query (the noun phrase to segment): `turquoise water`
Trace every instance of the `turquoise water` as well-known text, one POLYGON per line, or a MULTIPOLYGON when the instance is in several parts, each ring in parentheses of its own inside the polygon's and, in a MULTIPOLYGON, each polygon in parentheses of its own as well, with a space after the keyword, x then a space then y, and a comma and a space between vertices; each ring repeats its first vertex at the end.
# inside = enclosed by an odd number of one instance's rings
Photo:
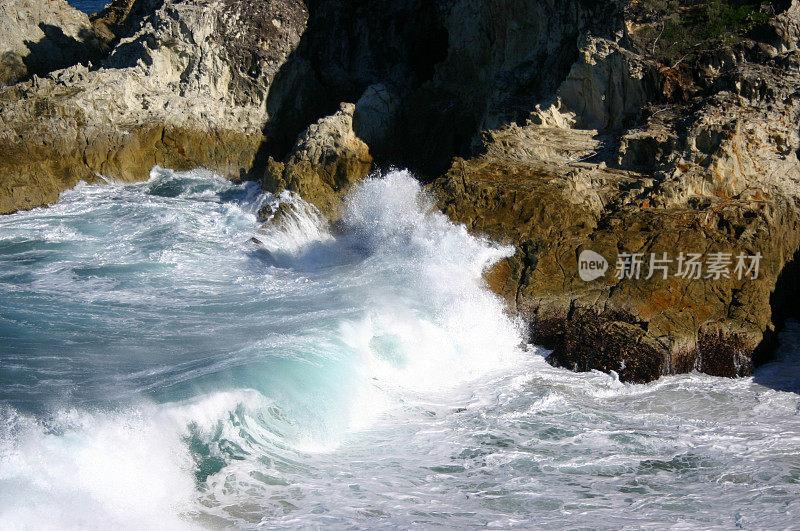
POLYGON ((788 328, 778 362, 763 367, 754 379, 720 379, 697 374, 666 378, 648 385, 627 385, 604 373, 576 374, 548 366, 542 350, 523 348, 520 328, 483 284, 482 271, 512 250, 473 237, 438 214, 413 177, 401 171, 370 179, 349 197, 343 222, 334 228, 298 197, 262 195, 255 184, 234 185, 204 170, 182 173, 155 168, 146 184, 78 185, 52 207, 0 218, 0 522, 11 528, 79 528, 431 527, 572 527, 792 527, 800 517, 800 326, 788 328), (262 205, 286 202, 291 212, 278 225, 261 226, 254 215, 262 205))

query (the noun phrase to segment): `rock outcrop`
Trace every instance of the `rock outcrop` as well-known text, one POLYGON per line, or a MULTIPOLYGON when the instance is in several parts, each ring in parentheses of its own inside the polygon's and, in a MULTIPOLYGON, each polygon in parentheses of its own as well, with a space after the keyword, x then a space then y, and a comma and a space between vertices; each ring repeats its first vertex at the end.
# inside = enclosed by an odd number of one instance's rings
POLYGON ((445 213, 476 231, 517 245, 518 254, 495 269, 488 279, 532 325, 532 340, 554 350, 550 361, 572 369, 614 371, 625 381, 646 382, 663 375, 697 370, 719 376, 745 375, 774 347, 775 331, 791 308, 785 303, 796 283, 795 255, 800 247, 800 143, 796 126, 800 120, 800 56, 795 52, 780 53, 769 45, 747 42, 705 54, 694 65, 699 75, 691 91, 702 96, 685 105, 668 101, 669 77, 653 62, 620 47, 620 42, 586 39, 581 55, 547 109, 537 108, 523 126, 512 125, 484 135, 480 156, 455 162, 447 175, 433 184, 445 213), (578 263, 588 250, 594 258, 608 260, 609 271, 595 279, 582 280, 578 263), (692 255, 700 262, 701 272, 688 266, 692 255))
POLYGON ((307 201, 313 204, 332 221, 336 221, 340 216, 341 198, 354 184, 368 175, 371 171, 373 159, 366 144, 356 136, 353 130, 353 116, 355 104, 343 103, 339 111, 332 115, 321 119, 303 132, 299 137, 286 162, 277 162, 270 157, 262 183, 265 190, 277 193, 287 190, 298 193, 307 201))
POLYGON ((446 2, 442 7, 442 24, 448 37, 446 56, 435 68, 434 76, 409 98, 404 121, 407 131, 405 160, 413 167, 420 168, 430 176, 445 172, 453 155, 467 156, 474 150, 477 132, 498 128, 505 124, 524 121, 535 106, 550 99, 579 57, 578 41, 588 35, 614 35, 624 30, 619 2, 585 2, 579 1, 547 2, 462 0, 446 2))
POLYGON ((80 64, 0 90, 0 149, 5 155, 0 162, 0 214, 56 201, 59 192, 82 180, 92 181, 99 173, 108 178, 130 180, 145 179, 153 164, 185 169, 204 165, 236 179, 252 171, 264 139, 262 130, 268 119, 267 100, 276 73, 299 43, 309 13, 301 0, 274 0, 252 3, 229 0, 189 0, 178 2, 164 1, 136 24, 137 31, 121 40, 99 69, 90 69, 80 64))
POLYGON ((87 15, 71 7, 66 0, 4 0, 0 5, 0 86, 11 84, 37 75, 41 76, 58 69, 80 63, 86 64, 101 57, 101 42, 87 15))
POLYGON ((161 2, 160 0, 114 0, 105 6, 103 10, 90 17, 95 32, 100 42, 102 52, 108 54, 122 38, 133 35, 139 28, 141 23, 146 19, 149 13, 158 8, 161 2))

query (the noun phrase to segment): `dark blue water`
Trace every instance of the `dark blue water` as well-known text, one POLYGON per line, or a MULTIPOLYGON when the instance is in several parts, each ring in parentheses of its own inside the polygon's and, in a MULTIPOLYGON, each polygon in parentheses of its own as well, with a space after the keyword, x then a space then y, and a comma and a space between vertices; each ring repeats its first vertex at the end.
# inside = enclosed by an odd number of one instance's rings
POLYGON ((68 3, 78 9, 91 15, 102 10, 110 1, 102 0, 68 0, 68 3))

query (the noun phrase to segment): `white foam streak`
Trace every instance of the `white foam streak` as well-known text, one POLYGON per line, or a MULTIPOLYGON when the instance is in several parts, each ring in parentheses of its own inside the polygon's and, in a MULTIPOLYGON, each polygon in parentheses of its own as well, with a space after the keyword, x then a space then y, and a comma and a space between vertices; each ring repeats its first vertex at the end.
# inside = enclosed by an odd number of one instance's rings
MULTIPOLYGON (((273 211, 277 211, 282 204, 285 209, 281 211, 280 218, 272 223, 268 223, 260 229, 257 238, 265 248, 276 256, 287 256, 293 259, 303 250, 312 244, 330 242, 334 239, 330 231, 329 223, 325 218, 314 206, 307 203, 297 196, 289 192, 283 192, 272 204, 273 211)), ((273 221, 274 215, 269 221, 273 221)))

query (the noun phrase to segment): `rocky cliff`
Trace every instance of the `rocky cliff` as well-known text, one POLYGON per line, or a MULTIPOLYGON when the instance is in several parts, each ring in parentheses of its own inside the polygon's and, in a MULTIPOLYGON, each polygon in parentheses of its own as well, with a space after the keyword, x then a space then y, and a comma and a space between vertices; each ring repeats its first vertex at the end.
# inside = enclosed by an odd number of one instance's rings
POLYGON ((101 55, 101 41, 87 15, 69 6, 65 0, 4 0, 0 7, 0 86, 14 83, 28 78, 34 75, 42 75, 64 67, 99 59, 101 55))
POLYGON ((154 164, 178 168, 207 166, 236 179, 251 172, 263 142, 263 128, 268 120, 267 101, 273 79, 283 63, 297 46, 308 18, 307 8, 298 0, 278 0, 250 3, 227 0, 193 0, 177 2, 144 1, 149 5, 139 8, 143 15, 139 20, 119 24, 118 43, 100 65, 91 68, 80 64, 0 90, 0 149, 5 155, 0 162, 0 214, 56 201, 59 192, 81 180, 92 181, 98 173, 110 178, 132 180, 145 178, 154 164))
POLYGON ((800 243, 798 228, 798 89, 800 81, 793 9, 772 20, 776 30, 767 43, 743 39, 717 49, 699 52, 687 65, 665 66, 647 53, 637 52, 637 41, 648 27, 627 22, 621 34, 581 37, 578 56, 558 88, 523 121, 484 133, 475 157, 456 160, 445 177, 433 183, 441 206, 450 216, 475 230, 516 244, 518 254, 491 273, 490 281, 532 324, 532 340, 555 350, 549 360, 570 369, 615 371, 626 381, 649 381, 661 375, 695 370, 722 376, 745 375, 773 347, 775 328, 794 307, 786 302, 797 281, 793 260, 800 243), (582 279, 578 268, 583 256, 608 261, 608 270, 598 278, 582 279))
POLYGON ((531 323, 531 339, 554 350, 548 360, 572 369, 615 371, 623 380, 640 382, 695 369, 714 375, 745 375, 772 350, 777 326, 794 311, 798 285, 794 259, 800 246, 799 185, 800 3, 740 1, 529 2, 520 0, 415 0, 354 2, 347 0, 119 0, 90 22, 102 59, 91 62, 87 50, 70 67, 0 89, 0 145, 7 156, 0 162, 0 213, 54 201, 61 190, 98 174, 117 179, 143 179, 153 164, 182 168, 205 165, 233 178, 262 177, 265 190, 298 192, 332 218, 338 215, 338 199, 374 166, 410 166, 428 183, 446 214, 477 232, 514 245, 518 253, 488 274, 488 283, 531 323))

